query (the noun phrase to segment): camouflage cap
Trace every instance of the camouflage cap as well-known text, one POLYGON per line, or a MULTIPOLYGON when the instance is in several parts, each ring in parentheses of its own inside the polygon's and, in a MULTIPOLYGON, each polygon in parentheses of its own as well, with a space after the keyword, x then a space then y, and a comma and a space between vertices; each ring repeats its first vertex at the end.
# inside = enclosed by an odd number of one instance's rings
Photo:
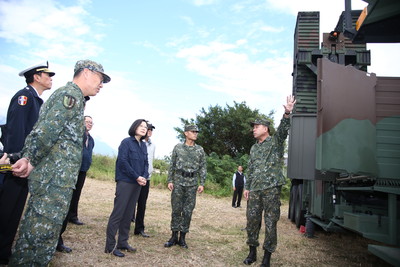
POLYGON ((48 73, 50 77, 54 76, 55 74, 55 73, 49 70, 48 67, 48 61, 44 62, 43 62, 30 67, 24 70, 19 73, 19 76, 23 76, 26 78, 34 74, 41 73, 48 73))
POLYGON ((104 72, 103 66, 100 64, 96 62, 89 60, 80 60, 75 63, 74 73, 75 73, 80 70, 86 68, 92 71, 95 71, 101 73, 103 77, 103 83, 107 83, 110 82, 111 78, 106 74, 104 72))
POLYGON ((269 127, 270 125, 270 121, 269 121, 266 119, 261 118, 257 118, 257 119, 249 124, 253 127, 255 125, 263 125, 269 127))
POLYGON ((184 129, 185 133, 187 131, 194 131, 198 132, 199 131, 197 126, 193 124, 186 124, 184 129))

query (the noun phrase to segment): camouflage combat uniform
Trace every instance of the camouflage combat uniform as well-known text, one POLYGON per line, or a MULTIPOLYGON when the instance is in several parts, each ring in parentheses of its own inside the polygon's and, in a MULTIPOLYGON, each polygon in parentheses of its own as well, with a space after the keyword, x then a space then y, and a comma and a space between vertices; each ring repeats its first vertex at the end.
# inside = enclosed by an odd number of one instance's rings
POLYGON ((21 222, 19 230, 19 237, 10 261, 9 266, 47 266, 54 254, 62 225, 68 211, 69 205, 81 163, 82 155, 82 146, 84 131, 84 118, 83 114, 85 102, 81 89, 74 83, 68 81, 67 85, 56 90, 42 107, 39 118, 32 131, 27 137, 23 151, 23 156, 29 158, 31 163, 35 168, 29 176, 29 191, 31 195, 28 201, 25 215, 21 222))
POLYGON ((168 183, 173 183, 174 188, 171 194, 172 215, 171 222, 171 231, 179 231, 185 233, 189 232, 189 228, 193 209, 194 209, 196 201, 196 191, 198 187, 198 178, 200 181, 200 185, 204 186, 206 175, 206 163, 205 154, 203 149, 200 145, 189 146, 183 143, 175 146, 173 150, 170 167, 168 175, 168 183))
POLYGON ((265 232, 265 237, 263 249, 271 252, 275 251, 277 244, 277 231, 276 226, 280 216, 280 194, 282 185, 285 184, 285 178, 283 174, 283 168, 284 142, 287 136, 290 125, 290 118, 282 118, 279 126, 275 134, 266 138, 262 143, 257 143, 252 146, 250 153, 250 158, 248 168, 248 177, 245 188, 250 191, 247 209, 247 232, 248 236, 247 245, 257 247, 259 244, 258 239, 261 226, 262 216, 264 210, 265 232))

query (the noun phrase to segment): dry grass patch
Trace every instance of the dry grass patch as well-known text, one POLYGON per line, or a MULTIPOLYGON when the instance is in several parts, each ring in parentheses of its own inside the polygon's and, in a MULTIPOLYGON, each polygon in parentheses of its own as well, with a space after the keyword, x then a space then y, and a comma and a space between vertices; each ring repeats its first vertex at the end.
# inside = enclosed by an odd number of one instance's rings
MULTIPOLYGON (((177 246, 166 248, 162 245, 170 238, 170 218, 171 214, 170 199, 170 193, 167 189, 151 188, 147 206, 147 210, 145 220, 146 230, 152 237, 146 238, 133 235, 133 224, 130 239, 130 244, 139 250, 135 253, 126 253, 125 258, 118 258, 104 253, 106 224, 112 209, 115 190, 115 182, 87 179, 82 194, 80 204, 79 217, 86 225, 80 226, 69 224, 63 236, 66 245, 72 248, 73 252, 69 254, 56 253, 50 265, 54 267, 69 266, 142 266, 245 266, 242 262, 249 252, 246 243, 246 232, 242 230, 246 225, 245 208, 231 208, 231 198, 217 198, 204 194, 198 196, 195 210, 193 214, 190 232, 187 236, 188 249, 183 249, 177 246)), ((337 234, 330 234, 317 230, 315 238, 309 239, 300 234, 296 228, 287 218, 287 204, 281 207, 281 219, 278 224, 278 249, 272 256, 272 266, 389 266, 367 251, 367 245, 370 241, 354 234, 341 235, 337 234)), ((259 266, 264 251, 258 247, 259 259, 253 266, 259 266)), ((259 238, 262 244, 264 235, 262 231, 259 238)))

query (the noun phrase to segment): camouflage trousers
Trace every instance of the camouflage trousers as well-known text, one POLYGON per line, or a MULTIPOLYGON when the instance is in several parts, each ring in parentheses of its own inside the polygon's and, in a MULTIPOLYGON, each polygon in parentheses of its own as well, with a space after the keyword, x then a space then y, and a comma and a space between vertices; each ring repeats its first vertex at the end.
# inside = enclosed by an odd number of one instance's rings
POLYGON ((262 213, 264 210, 265 234, 265 238, 263 246, 263 250, 267 250, 271 253, 275 251, 277 244, 277 223, 280 217, 280 208, 281 204, 280 200, 281 186, 263 190, 255 191, 250 191, 249 196, 249 200, 247 206, 247 233, 248 237, 247 244, 250 246, 259 246, 258 238, 261 227, 262 217, 262 213))
POLYGON ((190 232, 189 229, 193 210, 195 206, 196 202, 196 193, 198 186, 186 186, 174 185, 174 188, 171 194, 172 217, 171 220, 171 231, 180 231, 184 233, 190 232))
POLYGON ((52 258, 55 251, 62 225, 67 213, 72 195, 73 189, 55 186, 50 183, 45 184, 33 181, 29 181, 29 190, 31 195, 28 201, 26 211, 19 227, 19 236, 9 263, 9 267, 20 266, 47 266, 52 258))

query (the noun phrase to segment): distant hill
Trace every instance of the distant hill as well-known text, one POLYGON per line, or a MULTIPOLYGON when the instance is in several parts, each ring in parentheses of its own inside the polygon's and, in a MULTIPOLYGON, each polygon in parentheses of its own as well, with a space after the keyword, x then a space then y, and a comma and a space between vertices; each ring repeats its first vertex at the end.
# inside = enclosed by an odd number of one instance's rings
MULTIPOLYGON (((99 140, 95 140, 94 154, 98 154, 110 156, 117 156, 118 152, 107 144, 99 140)), ((2 115, 0 115, 0 125, 3 124, 5 124, 6 121, 6 117, 2 115)), ((1 130, 0 132, 0 137, 1 135, 1 130)), ((1 145, 0 147, 2 147, 1 145)))
POLYGON ((117 156, 118 152, 107 144, 99 140, 96 140, 95 138, 95 146, 93 152, 94 154, 98 154, 110 156, 117 156))

